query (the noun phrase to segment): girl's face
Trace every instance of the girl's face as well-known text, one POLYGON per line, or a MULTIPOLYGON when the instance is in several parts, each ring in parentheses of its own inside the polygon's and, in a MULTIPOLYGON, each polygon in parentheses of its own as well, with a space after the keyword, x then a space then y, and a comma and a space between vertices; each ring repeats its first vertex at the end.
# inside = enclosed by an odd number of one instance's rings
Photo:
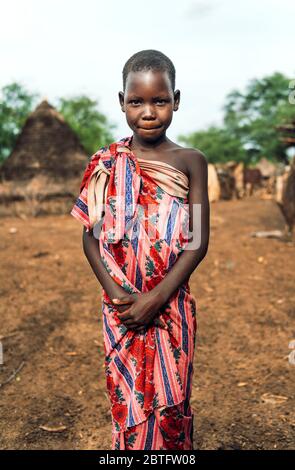
POLYGON ((148 70, 149 71, 129 72, 126 82, 125 93, 119 91, 119 99, 122 111, 126 113, 126 119, 129 126, 136 135, 140 136, 143 140, 150 141, 156 140, 165 133, 172 120, 173 112, 178 109, 180 97, 180 90, 173 92, 169 78, 168 73, 164 72, 148 70))

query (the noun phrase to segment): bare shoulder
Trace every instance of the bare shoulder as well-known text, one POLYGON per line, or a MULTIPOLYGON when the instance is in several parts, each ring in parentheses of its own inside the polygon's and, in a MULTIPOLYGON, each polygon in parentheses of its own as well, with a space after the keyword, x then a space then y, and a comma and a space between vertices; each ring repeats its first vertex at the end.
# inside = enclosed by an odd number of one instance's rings
POLYGON ((187 172, 190 176, 196 175, 196 174, 205 176, 208 170, 207 171, 208 166, 207 159, 205 155, 201 150, 194 148, 187 148, 181 147, 183 148, 179 148, 179 152, 186 166, 187 172))

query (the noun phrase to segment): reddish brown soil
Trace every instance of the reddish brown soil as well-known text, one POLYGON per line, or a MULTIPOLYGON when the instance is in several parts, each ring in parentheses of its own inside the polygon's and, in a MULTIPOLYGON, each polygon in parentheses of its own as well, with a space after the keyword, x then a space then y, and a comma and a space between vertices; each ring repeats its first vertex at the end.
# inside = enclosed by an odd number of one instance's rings
MULTIPOLYGON (((191 278, 191 289, 197 299, 198 330, 193 392, 191 402, 195 414, 194 449, 295 449, 294 385, 295 367, 288 360, 290 340, 295 339, 294 244, 272 239, 251 238, 249 234, 255 230, 283 229, 284 224, 279 210, 273 201, 253 197, 240 201, 223 201, 211 204, 211 236, 208 254, 191 278), (281 397, 272 403, 266 402, 262 398, 266 393, 281 397)), ((0 449, 111 449, 111 420, 105 382, 100 299, 100 288, 82 252, 81 243, 82 227, 69 215, 22 219, 18 218, 1 219, 0 261, 1 329, 4 363, 0 367, 0 383, 4 383, 24 361, 21 371, 0 388, 0 404, 1 422, 0 449), (57 432, 45 430, 39 426, 66 427, 57 432), (9 233, 12 227, 18 230, 14 233, 9 233)))

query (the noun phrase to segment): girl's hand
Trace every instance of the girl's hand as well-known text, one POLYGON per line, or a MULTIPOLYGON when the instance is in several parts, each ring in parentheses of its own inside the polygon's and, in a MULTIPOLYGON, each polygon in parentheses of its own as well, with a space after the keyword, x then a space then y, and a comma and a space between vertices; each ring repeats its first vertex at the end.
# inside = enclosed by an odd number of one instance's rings
POLYGON ((116 306, 129 305, 127 309, 117 314, 118 317, 127 328, 134 329, 137 331, 144 331, 147 326, 151 323, 153 323, 167 330, 167 326, 158 318, 154 318, 163 304, 163 302, 159 295, 154 294, 151 290, 151 292, 138 294, 138 293, 127 295, 120 299, 112 299, 112 301, 116 306))

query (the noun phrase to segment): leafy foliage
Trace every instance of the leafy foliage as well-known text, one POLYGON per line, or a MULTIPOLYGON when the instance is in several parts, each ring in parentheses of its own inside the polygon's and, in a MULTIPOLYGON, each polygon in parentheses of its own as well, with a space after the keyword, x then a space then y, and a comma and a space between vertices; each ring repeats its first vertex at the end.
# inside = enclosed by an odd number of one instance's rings
POLYGON ((97 101, 92 100, 86 96, 81 95, 70 99, 60 98, 57 109, 63 116, 66 121, 78 136, 87 153, 92 155, 99 148, 115 140, 112 134, 112 130, 116 127, 114 124, 109 123, 107 117, 98 110, 98 105, 97 101))
MULTIPOLYGON (((63 116, 65 120, 78 136, 87 153, 91 155, 101 147, 115 140, 112 134, 115 125, 110 123, 105 115, 99 111, 97 102, 85 96, 81 95, 70 99, 62 98, 58 99, 56 108, 63 116)), ((30 93, 21 83, 13 83, 6 86, 1 89, 0 109, 0 164, 10 154, 14 147, 18 136, 28 116, 35 108, 40 100, 40 95, 36 93, 30 93)))
POLYGON ((26 89, 22 84, 14 82, 9 85, 5 86, 1 89, 0 110, 0 163, 10 154, 16 142, 18 136, 23 126, 26 119, 36 105, 39 95, 30 93, 26 89))
POLYGON ((284 123, 295 120, 295 106, 290 103, 288 98, 290 94, 290 79, 278 72, 260 79, 254 79, 250 81, 244 92, 236 89, 229 93, 225 98, 223 126, 219 127, 211 127, 207 130, 195 132, 187 136, 180 136, 180 140, 193 147, 202 149, 210 162, 224 162, 228 160, 244 161, 246 163, 255 163, 263 156, 276 161, 286 161, 286 147, 280 139, 280 135, 276 127, 284 123))

